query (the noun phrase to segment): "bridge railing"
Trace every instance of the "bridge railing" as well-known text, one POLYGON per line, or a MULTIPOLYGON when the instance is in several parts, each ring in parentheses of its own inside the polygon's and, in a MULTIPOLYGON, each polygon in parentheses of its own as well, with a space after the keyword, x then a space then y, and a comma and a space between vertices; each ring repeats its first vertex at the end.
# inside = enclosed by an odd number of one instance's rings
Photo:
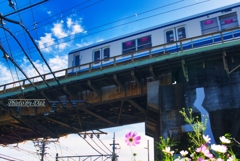
MULTIPOLYGON (((137 61, 167 54, 172 54, 176 53, 180 54, 186 50, 190 50, 206 46, 213 45, 219 43, 224 43, 228 41, 233 41, 240 38, 240 27, 228 30, 226 30, 219 32, 211 33, 195 37, 183 39, 170 43, 158 45, 147 49, 145 49, 130 53, 118 55, 119 56, 112 57, 94 62, 83 64, 65 69, 54 71, 54 75, 60 79, 74 75, 78 75, 83 73, 90 72, 97 70, 100 70, 104 68, 108 68, 137 61)), ((5 93, 6 91, 10 91, 21 90, 26 86, 30 85, 30 81, 36 86, 44 83, 42 79, 50 81, 54 78, 51 73, 47 73, 40 76, 35 76, 28 79, 21 80, 1 85, 0 86, 0 93, 5 93)))

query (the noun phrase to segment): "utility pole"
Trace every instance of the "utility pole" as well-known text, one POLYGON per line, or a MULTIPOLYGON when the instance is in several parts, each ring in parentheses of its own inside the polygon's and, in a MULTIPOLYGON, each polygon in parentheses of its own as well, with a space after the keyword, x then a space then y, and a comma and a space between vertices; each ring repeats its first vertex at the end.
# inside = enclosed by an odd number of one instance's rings
POLYGON ((148 150, 148 161, 150 161, 149 156, 149 140, 147 140, 147 149, 146 147, 144 148, 148 150))
POLYGON ((33 141, 34 145, 34 146, 39 148, 40 149, 36 151, 40 152, 38 154, 41 158, 40 157, 40 161, 44 161, 44 158, 47 153, 45 153, 47 147, 48 148, 47 146, 46 148, 46 145, 51 143, 52 142, 56 142, 59 140, 53 140, 41 139, 37 139, 39 140, 35 140, 33 141))
POLYGON ((116 156, 115 149, 116 149, 115 145, 116 145, 120 145, 118 143, 116 144, 115 141, 115 134, 114 132, 113 142, 114 143, 109 145, 111 146, 112 144, 113 148, 112 157, 112 161, 116 161, 116 159, 118 156, 117 154, 116 156))

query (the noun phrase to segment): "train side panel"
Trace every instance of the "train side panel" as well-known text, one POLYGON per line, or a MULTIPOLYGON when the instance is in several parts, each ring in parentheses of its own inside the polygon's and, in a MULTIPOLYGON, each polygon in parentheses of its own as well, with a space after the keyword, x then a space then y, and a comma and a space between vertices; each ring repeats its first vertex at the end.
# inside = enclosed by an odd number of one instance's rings
MULTIPOLYGON (((105 41, 88 48, 84 49, 77 50, 76 52, 69 54, 68 67, 76 66, 87 63, 95 62, 91 64, 93 68, 98 68, 102 65, 109 65, 113 64, 113 59, 109 58, 119 55, 124 55, 117 58, 117 63, 119 63, 130 59, 130 56, 125 55, 125 53, 132 52, 142 49, 137 45, 141 44, 141 40, 147 41, 149 44, 143 48, 157 46, 165 43, 164 47, 160 47, 156 49, 152 49, 153 54, 164 52, 168 52, 170 53, 179 51, 180 47, 176 41, 181 40, 188 38, 199 36, 206 34, 220 31, 235 27, 239 27, 240 17, 240 7, 225 10, 221 10, 215 13, 197 17, 189 19, 186 21, 179 21, 179 23, 168 24, 168 25, 145 31, 142 31, 136 34, 130 35, 124 37, 109 41, 105 41), (104 59, 104 61, 99 61, 104 59)), ((220 41, 220 34, 216 34, 213 39, 211 36, 202 37, 194 40, 194 47, 198 47, 220 41)), ((134 58, 142 57, 147 55, 150 53, 145 51, 145 52, 134 54, 134 58)), ((190 39, 189 42, 185 41, 182 47, 185 49, 189 49, 192 48, 192 43, 190 46, 190 39)), ((232 33, 226 32, 224 35, 224 39, 233 39, 232 33)), ((82 67, 74 70, 78 71, 89 70, 89 65, 84 66, 80 66, 82 67)), ((233 36, 240 36, 240 32, 239 29, 233 36)))

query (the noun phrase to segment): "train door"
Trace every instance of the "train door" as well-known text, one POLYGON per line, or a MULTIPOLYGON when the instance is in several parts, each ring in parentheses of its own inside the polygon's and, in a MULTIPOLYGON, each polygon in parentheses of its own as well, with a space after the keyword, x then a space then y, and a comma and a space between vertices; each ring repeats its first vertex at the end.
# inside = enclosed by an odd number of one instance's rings
POLYGON ((171 43, 177 40, 176 39, 174 28, 172 29, 168 29, 170 30, 165 31, 166 42, 169 43, 171 43))
POLYGON ((166 42, 168 43, 172 43, 172 42, 180 40, 186 38, 186 30, 185 26, 178 26, 180 27, 176 27, 165 31, 166 42))
POLYGON ((171 43, 175 42, 177 43, 172 44, 167 46, 166 49, 167 51, 171 53, 171 52, 175 52, 179 51, 181 47, 179 42, 176 42, 177 41, 181 40, 182 39, 186 38, 186 27, 184 26, 178 26, 180 27, 176 27, 171 29, 166 30, 165 33, 166 43, 171 43))
POLYGON ((185 26, 182 26, 175 28, 176 36, 177 41, 182 39, 186 38, 186 30, 185 26))
POLYGON ((93 52, 93 61, 96 62, 100 61, 101 59, 101 50, 99 49, 95 50, 93 52))
POLYGON ((94 63, 92 65, 92 69, 95 69, 100 68, 101 56, 101 49, 97 49, 93 51, 93 61, 94 63))

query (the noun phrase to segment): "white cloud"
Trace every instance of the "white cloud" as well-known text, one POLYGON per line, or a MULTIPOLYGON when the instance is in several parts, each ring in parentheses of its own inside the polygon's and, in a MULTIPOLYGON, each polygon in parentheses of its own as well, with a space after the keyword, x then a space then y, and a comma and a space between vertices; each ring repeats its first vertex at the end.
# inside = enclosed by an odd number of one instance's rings
POLYGON ((100 39, 95 42, 100 42, 104 41, 104 39, 100 39))
POLYGON ((76 20, 72 19, 74 18, 68 17, 65 23, 62 19, 60 22, 54 23, 52 28, 50 29, 51 33, 45 33, 45 36, 40 37, 40 40, 36 40, 36 41, 41 49, 45 52, 54 52, 55 54, 64 50, 68 47, 72 46, 71 44, 73 41, 76 34, 82 33, 86 33, 88 31, 85 31, 81 24, 82 20, 83 19, 79 18, 76 20), (68 40, 67 44, 63 41, 68 40))
POLYGON ((58 49, 63 50, 68 46, 70 45, 67 43, 61 43, 58 45, 58 49))
POLYGON ((59 70, 62 69, 66 69, 67 67, 67 65, 68 61, 67 63, 68 56, 66 55, 62 56, 55 56, 55 57, 48 60, 48 63, 52 70, 53 71, 59 70))
POLYGON ((50 15, 51 15, 51 11, 47 11, 47 14, 50 15))
POLYGON ((65 32, 63 28, 63 24, 61 23, 55 23, 53 28, 50 30, 53 32, 54 36, 58 38, 62 38, 68 36, 67 32, 65 32))
MULTIPOLYGON (((11 72, 10 71, 4 64, 0 62, 0 76, 1 74, 0 84, 5 84, 11 82, 13 82, 13 80, 14 77, 15 82, 17 80, 15 75, 13 75, 13 78, 12 78, 11 72)), ((0 90, 2 90, 1 88, 0 90)), ((13 72, 12 73, 14 74, 13 72)))
POLYGON ((72 26, 73 22, 71 18, 67 18, 67 25, 69 29, 71 26, 72 26))
POLYGON ((75 34, 83 32, 85 30, 80 26, 82 25, 76 24, 74 25, 73 25, 71 34, 75 34))
POLYGON ((75 45, 80 48, 86 46, 93 44, 93 42, 91 40, 90 42, 86 42, 78 43, 75 45))
POLYGON ((52 46, 54 44, 55 40, 52 36, 52 34, 50 33, 45 33, 45 36, 44 37, 40 37, 40 40, 36 40, 36 41, 38 44, 40 49, 46 52, 49 52, 53 49, 49 46, 52 46))

